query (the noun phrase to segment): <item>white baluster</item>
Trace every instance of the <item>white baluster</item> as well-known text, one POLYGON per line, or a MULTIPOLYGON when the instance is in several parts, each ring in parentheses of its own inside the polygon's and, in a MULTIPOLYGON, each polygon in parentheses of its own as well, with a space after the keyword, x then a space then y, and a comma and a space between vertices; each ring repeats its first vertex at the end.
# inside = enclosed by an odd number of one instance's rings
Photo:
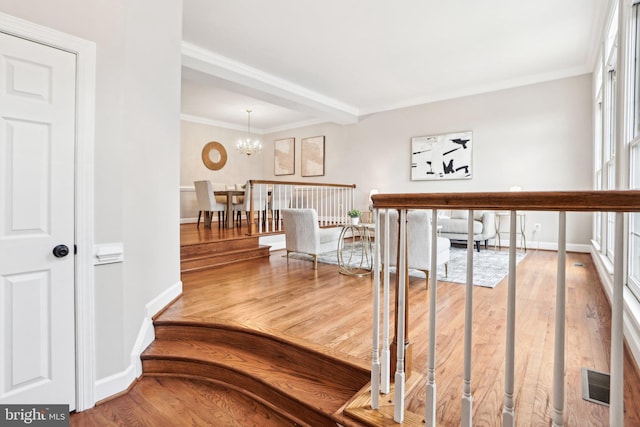
POLYGON ((560 212, 559 217, 558 240, 558 257, 557 276, 556 299, 555 338, 554 363, 553 392, 553 402, 552 425, 557 427, 564 426, 564 380, 565 358, 565 324, 566 276, 566 212, 560 212))
POLYGON ((401 209, 399 217, 399 242, 398 259, 396 273, 399 279, 397 291, 398 295, 397 314, 397 359, 395 379, 394 421, 401 424, 404 420, 405 390, 405 328, 408 326, 405 324, 406 314, 406 282, 407 266, 406 240, 407 218, 407 209, 401 209))
POLYGON ((505 389, 503 411, 503 427, 509 427, 515 426, 514 390, 515 352, 515 320, 516 286, 516 211, 510 211, 510 229, 508 285, 507 318, 505 360, 505 389))
MULTIPOLYGON (((382 393, 387 394, 390 392, 390 350, 389 345, 390 315, 390 274, 389 270, 390 262, 390 247, 389 243, 390 235, 389 210, 385 210, 385 221, 383 242, 385 242, 383 249, 383 264, 385 267, 383 273, 383 340, 382 344, 381 389, 382 393)), ((381 219, 378 216, 378 221, 381 219)))
MULTIPOLYGON (((379 357, 379 336, 380 314, 380 242, 379 217, 375 224, 374 238, 374 267, 373 272, 374 276, 373 317, 373 333, 371 381, 371 406, 374 410, 379 408, 380 382, 380 370, 381 372, 379 357)), ((374 215, 378 215, 378 210, 374 209, 374 215)))
MULTIPOLYGON (((436 319, 437 271, 437 227, 432 227, 431 244, 431 262, 429 292, 429 329, 428 358, 428 366, 426 390, 425 415, 425 421, 427 426, 436 426, 436 394, 435 371, 436 345, 436 319)), ((432 218, 437 218, 437 209, 432 209, 432 218)))
POLYGON ((468 232, 466 268, 466 288, 465 311, 464 351, 464 371, 462 401, 462 418, 461 423, 463 427, 472 427, 473 397, 471 392, 472 342, 473 316, 473 266, 474 244, 473 236, 474 218, 474 211, 469 209, 468 216, 468 232))
POLYGON ((624 387, 623 364, 624 357, 623 336, 623 311, 624 307, 623 300, 624 282, 623 278, 624 264, 623 250, 624 232, 624 213, 617 212, 615 216, 614 272, 612 302, 611 327, 611 358, 610 363, 611 367, 610 384, 610 425, 615 427, 624 425, 624 387))

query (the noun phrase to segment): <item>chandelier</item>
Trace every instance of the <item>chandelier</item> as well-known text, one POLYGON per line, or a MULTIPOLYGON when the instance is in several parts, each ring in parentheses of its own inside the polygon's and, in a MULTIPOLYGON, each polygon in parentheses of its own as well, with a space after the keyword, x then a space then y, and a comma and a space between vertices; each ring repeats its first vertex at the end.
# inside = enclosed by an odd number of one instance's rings
POLYGON ((252 139, 251 135, 250 124, 250 115, 253 110, 246 110, 248 114, 247 137, 239 139, 236 145, 236 149, 240 152, 249 156, 254 153, 262 150, 262 142, 258 139, 252 139))

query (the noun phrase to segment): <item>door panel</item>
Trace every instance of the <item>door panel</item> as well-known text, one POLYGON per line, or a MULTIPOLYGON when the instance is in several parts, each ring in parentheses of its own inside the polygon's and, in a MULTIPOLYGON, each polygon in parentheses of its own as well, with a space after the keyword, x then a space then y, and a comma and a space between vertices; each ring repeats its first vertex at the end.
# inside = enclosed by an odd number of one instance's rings
POLYGON ((0 403, 43 404, 69 404, 71 409, 75 409, 74 255, 74 225, 75 75, 76 59, 74 54, 5 34, 0 33, 0 403), (72 254, 59 258, 54 256, 51 249, 60 244, 68 245, 72 254))

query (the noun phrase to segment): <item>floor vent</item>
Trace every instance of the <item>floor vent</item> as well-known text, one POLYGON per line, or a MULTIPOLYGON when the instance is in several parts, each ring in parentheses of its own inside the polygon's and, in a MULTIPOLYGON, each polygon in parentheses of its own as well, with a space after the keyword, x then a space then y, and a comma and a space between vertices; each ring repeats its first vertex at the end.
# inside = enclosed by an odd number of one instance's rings
POLYGON ((609 406, 610 392, 610 375, 606 373, 584 368, 582 368, 582 398, 585 400, 603 405, 609 406))
POLYGON ((575 262, 573 265, 577 267, 584 267, 584 263, 580 262, 575 262))

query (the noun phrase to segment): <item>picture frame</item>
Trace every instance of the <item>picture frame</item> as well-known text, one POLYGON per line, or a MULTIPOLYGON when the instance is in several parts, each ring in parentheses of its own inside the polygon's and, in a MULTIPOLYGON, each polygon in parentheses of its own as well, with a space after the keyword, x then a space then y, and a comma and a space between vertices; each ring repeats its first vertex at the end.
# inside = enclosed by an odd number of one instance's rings
POLYGON ((274 176, 295 175, 295 138, 285 138, 285 139, 274 140, 274 176))
POLYGON ((447 180, 472 179, 472 159, 473 139, 472 130, 434 135, 411 137, 411 181, 430 180, 447 180))
POLYGON ((301 176, 305 177, 320 176, 324 176, 325 139, 325 136, 315 136, 317 137, 303 138, 301 141, 301 176))

